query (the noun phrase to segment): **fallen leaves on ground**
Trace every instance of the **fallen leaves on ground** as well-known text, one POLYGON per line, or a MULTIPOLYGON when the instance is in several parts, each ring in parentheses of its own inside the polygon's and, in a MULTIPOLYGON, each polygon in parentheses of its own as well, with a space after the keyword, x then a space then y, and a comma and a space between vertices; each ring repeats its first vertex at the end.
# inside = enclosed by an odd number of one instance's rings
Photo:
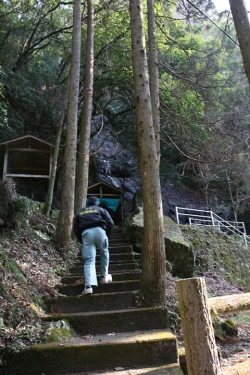
POLYGON ((80 285, 85 284, 85 278, 84 277, 80 277, 80 278, 76 280, 75 284, 80 285))
MULTIPOLYGON (((0 329, 1 342, 0 349, 0 361, 6 347, 17 350, 23 347, 40 341, 43 334, 43 325, 40 320, 39 316, 45 315, 43 308, 43 299, 47 297, 57 297, 62 295, 56 290, 56 286, 61 284, 61 277, 65 275, 69 266, 71 265, 70 260, 65 261, 63 254, 60 250, 55 248, 54 238, 56 227, 56 223, 51 220, 47 219, 36 209, 22 224, 18 230, 8 230, 0 232, 0 316, 1 320, 0 329), (44 232, 44 236, 40 235, 44 232)), ((72 251, 77 251, 72 243, 72 251)))

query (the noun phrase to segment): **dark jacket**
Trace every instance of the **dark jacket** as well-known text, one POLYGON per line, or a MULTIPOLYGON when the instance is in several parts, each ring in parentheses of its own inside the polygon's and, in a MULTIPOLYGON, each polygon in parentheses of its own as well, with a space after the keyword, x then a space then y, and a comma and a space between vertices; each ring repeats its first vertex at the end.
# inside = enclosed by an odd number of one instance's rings
POLYGON ((92 205, 81 209, 75 216, 74 222, 73 229, 78 241, 82 243, 82 239, 81 235, 84 230, 95 227, 100 227, 105 230, 108 237, 110 236, 114 225, 114 223, 108 211, 101 207, 92 205))

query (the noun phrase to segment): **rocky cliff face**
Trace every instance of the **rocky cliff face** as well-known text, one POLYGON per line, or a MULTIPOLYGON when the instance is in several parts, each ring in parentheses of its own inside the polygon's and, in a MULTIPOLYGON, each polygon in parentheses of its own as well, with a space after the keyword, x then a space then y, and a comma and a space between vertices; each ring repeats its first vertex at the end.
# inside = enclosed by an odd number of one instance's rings
MULTIPOLYGON (((108 119, 104 119, 104 124, 107 123, 102 128, 101 121, 101 117, 97 116, 92 123, 92 138, 91 142, 92 162, 90 166, 90 170, 89 185, 93 184, 101 180, 116 187, 125 191, 124 199, 125 203, 124 207, 127 214, 131 213, 135 209, 134 202, 136 192, 140 198, 141 187, 139 161, 136 155, 131 152, 129 143, 125 148, 119 141, 118 136, 113 129, 111 124, 108 124, 108 119)), ((208 210, 205 197, 203 193, 191 189, 184 185, 180 184, 179 180, 170 177, 166 178, 161 177, 162 183, 161 182, 163 205, 163 211, 164 215, 169 217, 176 221, 175 206, 204 210, 208 210)), ((227 220, 232 220, 232 213, 217 202, 216 201, 212 208, 215 213, 227 220)), ((182 223, 186 222, 183 217, 182 223)))
MULTIPOLYGON (((119 135, 116 134, 112 126, 104 116, 98 115, 92 121, 91 132, 91 137, 89 179, 89 186, 101 181, 103 181, 125 191, 124 200, 124 209, 126 214, 131 213, 134 209, 134 201, 136 192, 140 196, 141 187, 140 172, 138 157, 131 150, 129 142, 125 147, 119 141, 119 135)), ((175 208, 176 206, 203 210, 207 210, 207 206, 205 197, 201 192, 193 190, 181 184, 178 179, 166 174, 167 176, 161 178, 163 207, 163 211, 164 215, 169 217, 176 221, 175 208)), ((17 184, 17 192, 36 201, 44 202, 46 198, 46 190, 45 186, 39 185, 27 185, 17 184)), ((230 210, 220 209, 224 206, 216 202, 212 210, 226 220, 232 220, 232 214, 230 210)), ((59 180, 58 189, 54 192, 53 209, 60 209, 60 186, 61 182, 59 180)))

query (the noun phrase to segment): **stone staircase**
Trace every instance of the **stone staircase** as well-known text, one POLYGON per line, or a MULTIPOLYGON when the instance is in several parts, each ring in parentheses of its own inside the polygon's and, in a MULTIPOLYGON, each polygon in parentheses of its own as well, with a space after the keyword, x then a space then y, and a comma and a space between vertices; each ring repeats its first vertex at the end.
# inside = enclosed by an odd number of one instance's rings
MULTIPOLYGON (((140 308, 137 304, 137 293, 140 281, 140 269, 132 251, 132 247, 124 237, 121 230, 117 228, 113 232, 110 241, 110 264, 109 271, 112 275, 114 282, 107 284, 99 284, 92 295, 81 296, 84 286, 75 283, 83 274, 83 262, 81 257, 77 257, 69 275, 62 280, 63 284, 58 291, 65 296, 56 298, 47 298, 46 303, 50 312, 44 319, 48 321, 66 320, 76 333, 78 337, 65 341, 31 346, 16 355, 11 364, 8 375, 56 375, 109 374, 116 373, 123 374, 182 375, 183 373, 180 367, 176 337, 168 330, 168 317, 167 310, 159 308, 140 308)), ((97 270, 100 279, 100 259, 97 255, 97 270)))

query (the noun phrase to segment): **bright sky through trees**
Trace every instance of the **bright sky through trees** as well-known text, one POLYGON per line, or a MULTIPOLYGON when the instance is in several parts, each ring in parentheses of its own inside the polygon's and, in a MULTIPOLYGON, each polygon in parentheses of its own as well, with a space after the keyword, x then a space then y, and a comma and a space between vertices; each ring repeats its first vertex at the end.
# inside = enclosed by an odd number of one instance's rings
MULTIPOLYGON (((213 1, 216 7, 216 8, 219 12, 224 10, 226 9, 230 9, 229 1, 227 0, 215 0, 213 1)), ((247 4, 247 8, 250 12, 250 0, 245 0, 246 6, 247 4)))

